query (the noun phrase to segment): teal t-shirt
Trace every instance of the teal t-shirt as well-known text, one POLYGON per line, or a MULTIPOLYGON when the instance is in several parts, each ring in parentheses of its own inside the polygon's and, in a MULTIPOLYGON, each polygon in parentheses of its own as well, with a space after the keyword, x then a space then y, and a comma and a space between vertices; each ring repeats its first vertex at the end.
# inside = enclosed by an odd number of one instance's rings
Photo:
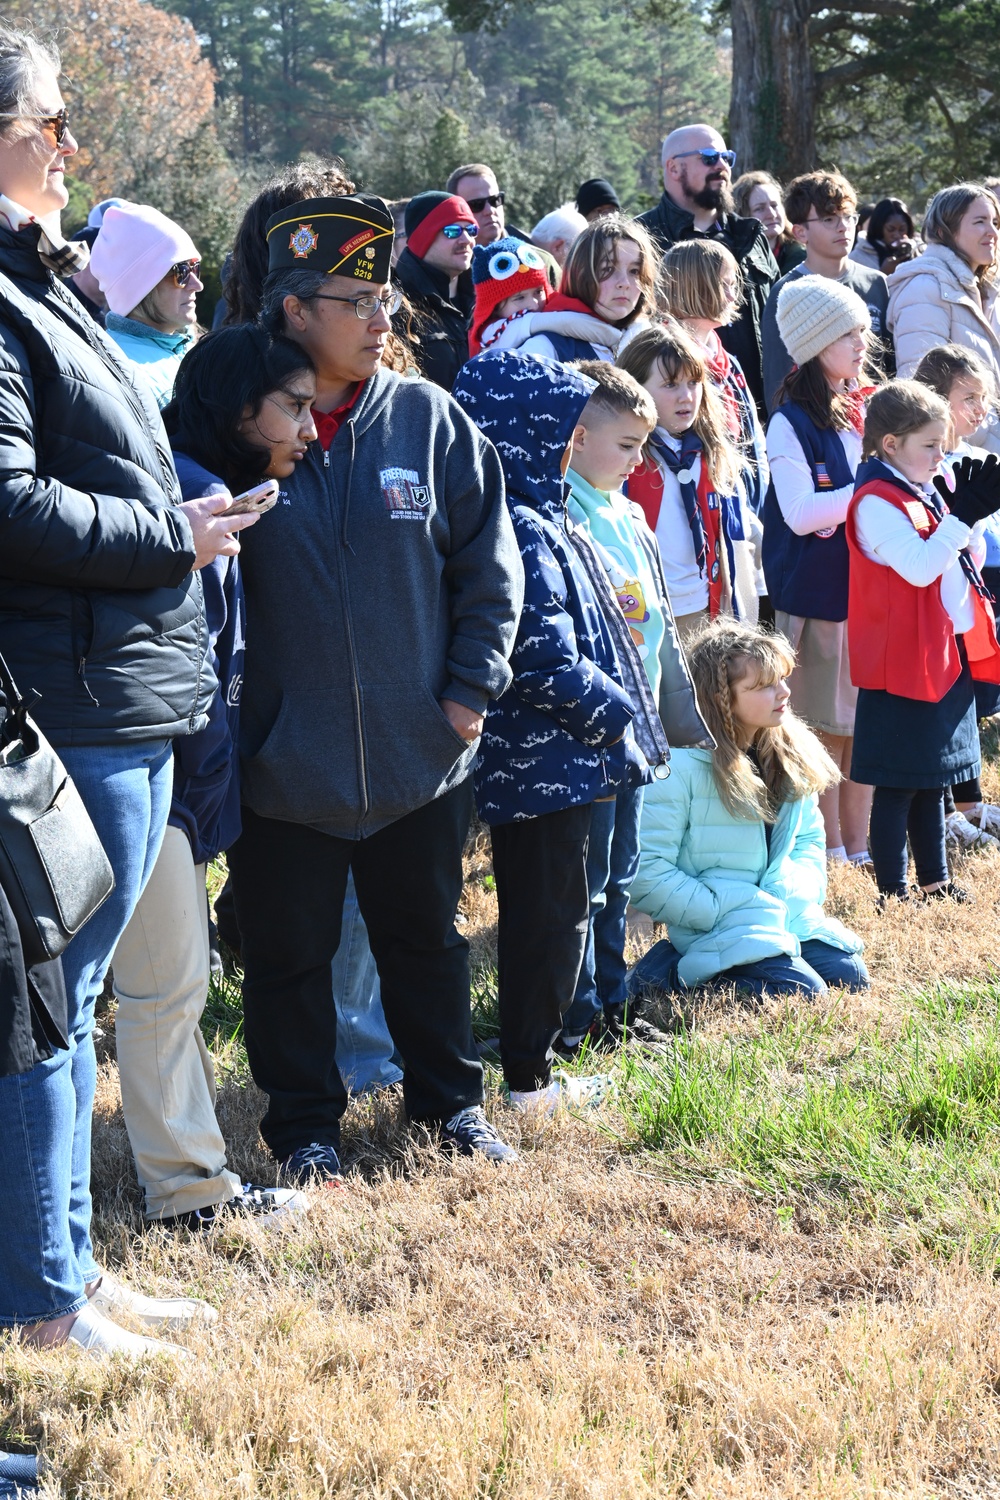
POLYGON ((570 467, 566 477, 572 489, 567 509, 573 523, 585 527, 603 562, 643 662, 654 698, 658 695, 661 675, 660 649, 665 633, 665 621, 657 581, 638 534, 638 528, 646 524, 634 516, 629 502, 621 492, 609 493, 598 491, 570 467))

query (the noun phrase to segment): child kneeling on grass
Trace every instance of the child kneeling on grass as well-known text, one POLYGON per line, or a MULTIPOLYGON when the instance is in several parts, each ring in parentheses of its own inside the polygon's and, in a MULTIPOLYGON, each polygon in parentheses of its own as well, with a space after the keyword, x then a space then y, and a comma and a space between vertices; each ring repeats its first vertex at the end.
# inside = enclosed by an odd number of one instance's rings
POLYGON ((524 603, 511 661, 514 681, 487 712, 475 774, 476 806, 490 828, 498 904, 499 1052, 513 1108, 553 1113, 560 1103, 598 1103, 609 1080, 552 1076, 553 1046, 576 987, 588 935, 587 854, 593 807, 599 800, 630 792, 649 778, 649 763, 665 762, 669 752, 640 658, 601 562, 583 531, 567 524, 565 475, 579 421, 597 387, 593 380, 547 359, 497 351, 471 360, 458 375, 453 396, 497 448, 504 468, 508 501, 525 572, 524 603))
POLYGON ((669 928, 669 939, 656 943, 629 975, 630 992, 649 987, 671 990, 725 984, 756 996, 822 993, 829 986, 864 990, 870 983, 857 936, 822 910, 827 886, 824 827, 816 798, 840 773, 815 734, 790 711, 788 679, 796 660, 787 640, 749 625, 721 618, 705 628, 689 649, 688 658, 700 705, 717 744, 714 750, 674 749, 671 778, 647 788, 642 819, 639 873, 632 887, 632 902, 669 928))

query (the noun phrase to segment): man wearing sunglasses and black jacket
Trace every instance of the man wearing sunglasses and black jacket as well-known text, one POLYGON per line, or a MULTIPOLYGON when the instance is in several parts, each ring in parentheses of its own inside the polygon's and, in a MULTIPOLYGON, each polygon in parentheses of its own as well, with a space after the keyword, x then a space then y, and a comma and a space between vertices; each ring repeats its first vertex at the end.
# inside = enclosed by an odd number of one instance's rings
POLYGON ((678 128, 665 138, 662 149, 664 192, 657 207, 638 217, 663 252, 679 241, 697 236, 721 239, 739 262, 745 283, 744 301, 736 320, 719 331, 720 340, 741 365, 761 415, 766 420, 762 371, 761 320, 771 287, 780 274, 759 221, 736 216, 730 189, 735 154, 727 150, 722 136, 711 127, 701 124, 678 128))
POLYGON ((395 277, 405 293, 412 311, 412 327, 404 311, 397 320, 400 332, 408 335, 423 376, 450 392, 458 372, 469 356, 468 326, 475 300, 470 270, 474 245, 480 232, 477 221, 464 199, 443 192, 428 191, 411 198, 403 214, 408 243, 396 262, 395 277))

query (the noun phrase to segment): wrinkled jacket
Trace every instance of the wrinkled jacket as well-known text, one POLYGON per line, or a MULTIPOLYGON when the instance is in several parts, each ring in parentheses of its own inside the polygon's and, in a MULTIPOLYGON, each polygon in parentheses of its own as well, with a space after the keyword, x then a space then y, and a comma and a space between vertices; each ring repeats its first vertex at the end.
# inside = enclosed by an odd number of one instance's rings
MULTIPOLYGON (((488 823, 501 824, 581 805, 639 784, 647 777, 646 762, 631 730, 636 711, 626 689, 611 632, 589 572, 570 539, 566 518, 567 485, 559 473, 560 458, 595 385, 577 372, 537 356, 502 352, 481 354, 461 371, 454 396, 496 446, 503 463, 511 512, 525 573, 524 603, 512 659, 512 688, 488 710, 476 774, 476 794, 481 815, 488 823)), ((599 560, 593 556, 594 575, 618 610, 599 560)))
MULTIPOLYGON (((738 318, 727 327, 719 329, 719 336, 727 350, 739 360, 762 419, 766 413, 763 384, 761 327, 764 308, 772 285, 777 281, 779 273, 762 226, 757 220, 726 213, 721 220, 721 239, 739 263, 745 282, 745 299, 738 318)), ((678 205, 664 192, 657 207, 639 216, 638 221, 648 230, 663 252, 679 241, 691 238, 712 238, 695 229, 693 214, 678 205)))
MULTIPOLYGON (((902 378, 911 378, 924 353, 946 343, 956 343, 977 353, 992 371, 995 381, 1000 380, 1000 310, 995 289, 984 291, 985 305, 981 303, 973 271, 962 257, 944 245, 929 243, 921 256, 898 267, 889 279, 888 325, 895 344, 897 374, 902 378)), ((993 426, 980 430, 971 440, 990 451, 1000 453, 1000 429, 993 426)))
POLYGON ((0 647, 22 692, 33 688, 43 695, 34 716, 55 745, 100 745, 124 739, 140 741, 186 734, 202 726, 216 683, 208 662, 203 596, 190 527, 174 503, 180 496, 166 437, 153 401, 137 388, 112 343, 38 260, 38 226, 29 225, 17 233, 0 227, 0 647))
POLYGON ((849 953, 861 951, 861 939, 823 911, 827 880, 825 831, 815 796, 785 803, 779 811, 768 850, 763 821, 736 819, 725 807, 715 785, 709 750, 674 750, 671 778, 646 788, 640 833, 641 847, 639 872, 630 892, 632 902, 658 922, 666 922, 671 943, 682 955, 677 972, 683 985, 694 986, 734 966, 778 955, 799 956, 802 941, 817 939, 849 953))
POLYGON ((449 296, 450 277, 404 249, 395 268, 395 276, 413 307, 414 353, 423 375, 450 393, 457 373, 469 356, 468 327, 474 305, 470 273, 460 275, 454 301, 449 296))
POLYGON ((243 803, 263 817, 308 825, 344 839, 363 838, 436 798, 469 776, 475 751, 451 726, 438 700, 452 699, 480 714, 506 687, 523 582, 498 456, 454 400, 425 379, 406 379, 381 368, 366 383, 326 453, 316 442, 282 486, 278 503, 240 538, 249 645, 241 706, 240 738, 243 803))

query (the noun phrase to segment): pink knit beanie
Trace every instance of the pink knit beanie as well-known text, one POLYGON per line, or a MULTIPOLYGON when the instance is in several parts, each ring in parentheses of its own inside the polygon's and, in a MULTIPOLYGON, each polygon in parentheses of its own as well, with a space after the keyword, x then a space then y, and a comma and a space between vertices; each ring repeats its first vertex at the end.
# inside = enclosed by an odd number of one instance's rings
POLYGON ((106 209, 91 255, 90 265, 113 313, 128 316, 177 262, 199 259, 198 252, 186 231, 152 206, 123 203, 106 209))

